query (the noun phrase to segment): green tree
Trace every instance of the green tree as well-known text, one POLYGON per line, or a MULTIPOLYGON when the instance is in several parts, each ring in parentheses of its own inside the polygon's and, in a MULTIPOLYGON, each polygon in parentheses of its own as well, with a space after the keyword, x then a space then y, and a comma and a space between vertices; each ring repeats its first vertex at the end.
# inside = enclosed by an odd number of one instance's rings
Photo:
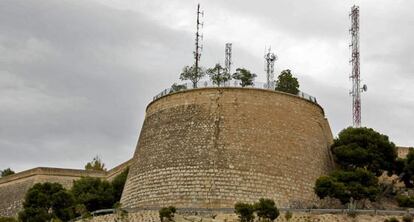
POLYGON ((207 74, 211 77, 210 78, 215 85, 220 86, 231 79, 230 73, 218 63, 214 66, 214 67, 207 70, 207 74))
POLYGON ((263 198, 259 199, 259 202, 254 204, 254 209, 256 212, 258 217, 261 218, 262 221, 274 221, 279 215, 279 211, 276 206, 274 201, 270 199, 266 199, 263 198))
POLYGON ((238 216, 240 220, 240 222, 252 222, 254 219, 254 212, 255 210, 253 205, 251 204, 239 202, 235 204, 234 209, 235 207, 235 212, 238 216))
POLYGON ((407 188, 413 188, 414 186, 414 149, 410 148, 408 153, 405 159, 397 159, 395 166, 395 170, 398 175, 400 175, 400 180, 404 183, 407 188))
POLYGON ((253 85, 253 82, 255 78, 257 75, 253 73, 252 73, 248 70, 243 68, 240 68, 236 69, 236 74, 235 72, 232 76, 233 79, 239 80, 241 81, 240 85, 243 87, 253 85))
POLYGON ((365 168, 379 177, 385 170, 390 173, 394 170, 397 156, 397 151, 394 143, 390 142, 387 136, 379 133, 370 128, 360 127, 362 128, 354 128, 350 127, 343 130, 339 133, 338 138, 334 140, 334 143, 331 148, 335 158, 336 163, 343 169, 350 170, 358 168, 365 168))
POLYGON ((53 218, 62 220, 66 221, 74 217, 73 207, 73 203, 74 203, 72 195, 58 183, 46 183, 37 183, 27 191, 23 205, 23 210, 19 214, 19 220, 21 221, 34 222, 47 221, 53 218))
POLYGON ((297 95, 299 91, 299 83, 297 79, 291 74, 291 70, 287 69, 288 70, 283 70, 279 76, 276 82, 276 85, 275 90, 284 92, 292 94, 297 95))
POLYGON ((5 169, 1 171, 0 170, 1 174, 1 177, 4 177, 15 174, 15 172, 9 168, 5 169))
POLYGON ((174 83, 171 87, 170 93, 175 92, 181 91, 187 89, 187 86, 184 84, 180 84, 174 83))
POLYGON ((85 169, 88 170, 105 171, 106 171, 105 165, 102 161, 99 156, 95 156, 91 162, 89 162, 85 165, 85 169))
POLYGON ((111 184, 113 188, 114 196, 114 200, 116 201, 120 201, 121 197, 125 184, 129 170, 129 168, 126 168, 122 173, 117 176, 112 180, 111 184))
POLYGON ((380 191, 378 182, 378 178, 371 172, 365 169, 359 168, 355 169, 350 171, 339 170, 332 173, 328 176, 323 176, 317 179, 315 186, 315 192, 321 200, 326 197, 336 198, 336 199, 340 200, 342 204, 348 203, 352 198, 357 201, 365 199, 368 199, 374 202, 376 198, 380 191))
POLYGON ((113 188, 109 182, 100 179, 100 178, 85 177, 78 180, 74 181, 73 188, 72 186, 71 192, 75 199, 76 204, 81 205, 83 204, 89 212, 95 211, 95 210, 112 208, 115 202, 116 202, 114 196, 114 192, 113 188))
POLYGON ((161 222, 167 221, 171 221, 174 216, 174 215, 176 212, 176 208, 173 206, 168 206, 170 207, 165 207, 160 209, 159 211, 159 215, 161 222))
POLYGON ((202 79, 205 75, 205 73, 201 67, 198 67, 197 72, 195 66, 185 66, 182 71, 180 75, 180 80, 190 80, 193 84, 193 88, 197 88, 197 84, 201 78, 202 79))

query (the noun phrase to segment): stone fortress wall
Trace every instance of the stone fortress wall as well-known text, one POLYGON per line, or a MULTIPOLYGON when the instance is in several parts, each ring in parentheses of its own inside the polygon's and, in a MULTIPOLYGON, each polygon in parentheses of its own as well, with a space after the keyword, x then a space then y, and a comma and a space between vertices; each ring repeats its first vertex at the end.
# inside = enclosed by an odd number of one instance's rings
MULTIPOLYGON (((318 176, 327 173, 333 168, 333 161, 329 151, 329 146, 332 142, 332 136, 329 125, 320 106, 304 99, 288 94, 266 90, 246 88, 203 88, 174 93, 157 99, 149 104, 134 158, 125 162, 106 172, 40 167, 28 170, 0 179, 0 216, 15 216, 21 208, 26 191, 37 182, 57 182, 70 189, 74 180, 87 176, 102 178, 110 181, 128 167, 132 166, 122 198, 124 206, 133 208, 160 207, 171 205, 181 208, 232 208, 236 201, 254 201, 262 197, 268 197, 276 200, 278 207, 293 207, 299 203, 307 205, 313 203, 316 199, 313 190, 314 182, 318 176)), ((398 147, 398 156, 404 158, 408 152, 408 147, 398 147)))
POLYGON ((40 167, 28 170, 5 177, 0 179, 0 216, 16 216, 19 211, 21 210, 23 201, 26 193, 28 189, 37 183, 52 182, 60 183, 66 188, 71 188, 73 181, 87 176, 105 179, 111 181, 115 176, 119 174, 129 166, 132 160, 129 160, 106 172, 85 170, 53 168, 40 167))
POLYGON ((237 201, 252 202, 264 197, 274 199, 279 207, 311 206, 317 199, 313 191, 314 182, 319 176, 329 173, 333 167, 333 160, 329 148, 333 140, 329 125, 322 108, 317 104, 294 95, 269 90, 249 88, 200 88, 173 93, 159 98, 148 105, 146 115, 121 201, 125 208, 154 208, 173 205, 179 208, 232 208, 237 201))

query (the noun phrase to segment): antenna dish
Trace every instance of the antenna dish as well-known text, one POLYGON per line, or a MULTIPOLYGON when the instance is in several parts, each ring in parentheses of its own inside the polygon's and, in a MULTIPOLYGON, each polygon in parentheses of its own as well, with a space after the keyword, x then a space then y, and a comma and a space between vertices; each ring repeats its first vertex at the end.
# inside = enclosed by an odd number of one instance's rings
POLYGON ((367 90, 367 85, 365 83, 362 88, 362 89, 365 93, 367 90))

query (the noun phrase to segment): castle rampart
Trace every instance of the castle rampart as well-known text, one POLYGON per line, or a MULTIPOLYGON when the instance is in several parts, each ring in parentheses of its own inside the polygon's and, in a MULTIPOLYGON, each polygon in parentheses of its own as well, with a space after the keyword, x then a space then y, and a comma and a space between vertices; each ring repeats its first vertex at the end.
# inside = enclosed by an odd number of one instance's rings
POLYGON ((159 98, 148 105, 145 119, 121 201, 124 207, 136 208, 149 207, 161 207, 171 205, 178 207, 205 208, 220 208, 233 207, 235 202, 240 201, 253 202, 262 197, 273 198, 281 208, 296 205, 311 206, 317 199, 313 191, 314 182, 321 175, 329 173, 333 166, 329 148, 332 141, 332 135, 322 108, 317 104, 294 95, 268 90, 249 88, 202 88, 173 93, 159 98))
POLYGON ((73 181, 87 176, 92 177, 105 179, 111 181, 114 177, 118 175, 131 164, 131 159, 106 172, 100 171, 54 168, 40 167, 28 170, 2 178, 0 178, 0 216, 16 216, 21 209, 24 198, 27 191, 29 189, 36 183, 52 182, 60 183, 67 189, 71 188, 73 181))

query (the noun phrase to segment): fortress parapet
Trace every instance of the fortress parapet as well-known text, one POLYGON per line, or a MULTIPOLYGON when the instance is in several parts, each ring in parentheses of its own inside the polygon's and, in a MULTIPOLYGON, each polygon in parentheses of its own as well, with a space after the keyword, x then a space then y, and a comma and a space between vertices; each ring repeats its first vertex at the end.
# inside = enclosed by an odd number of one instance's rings
POLYGON ((314 182, 319 176, 329 173, 333 167, 329 147, 333 140, 329 125, 324 116, 323 108, 313 100, 305 99, 301 97, 272 90, 253 88, 227 87, 208 87, 168 93, 157 98, 148 105, 146 115, 121 201, 123 206, 129 208, 154 208, 172 205, 181 208, 232 208, 237 201, 253 202, 263 197, 274 199, 280 207, 289 207, 297 205, 311 206, 317 199, 313 191, 314 182))

